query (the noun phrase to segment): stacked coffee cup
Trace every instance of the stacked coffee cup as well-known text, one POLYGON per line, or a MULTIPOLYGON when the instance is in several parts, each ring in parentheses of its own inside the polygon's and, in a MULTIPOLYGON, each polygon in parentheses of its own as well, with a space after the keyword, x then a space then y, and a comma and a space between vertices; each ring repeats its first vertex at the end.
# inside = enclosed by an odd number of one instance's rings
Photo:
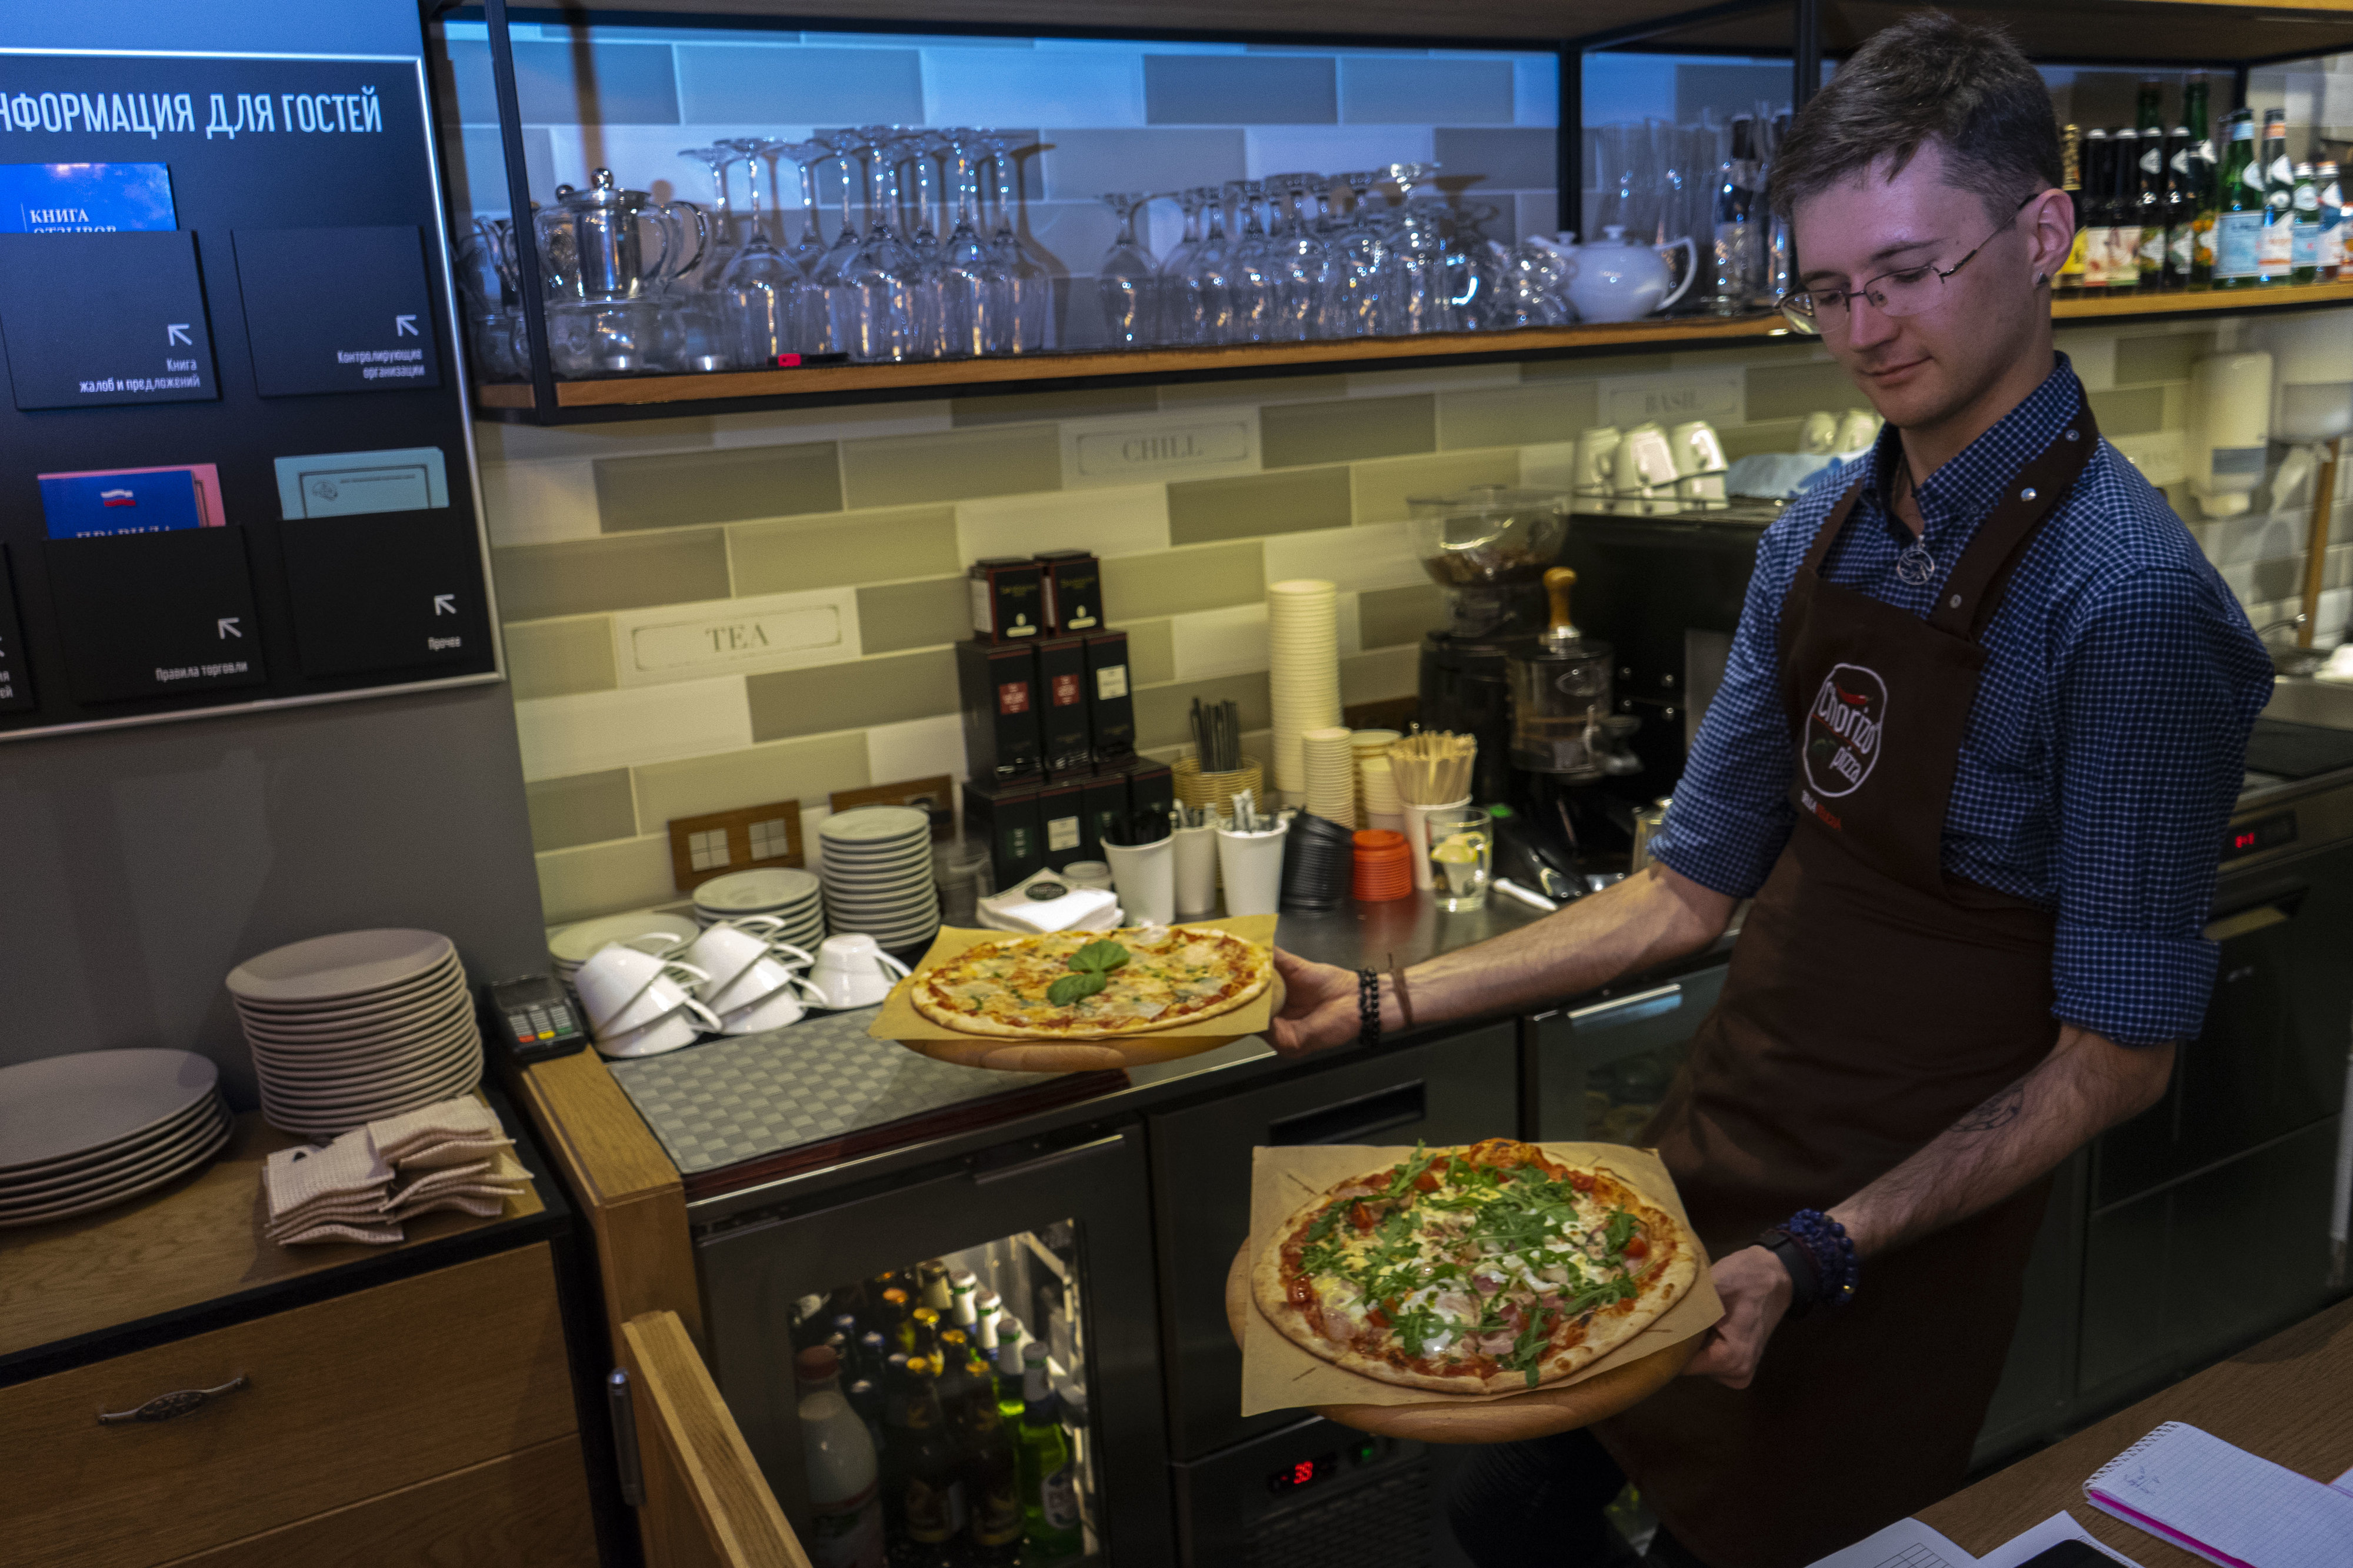
POLYGON ((663 1054, 692 1043, 705 1028, 716 1031, 720 1021, 691 993, 693 983, 708 978, 701 970, 665 956, 677 951, 676 943, 658 944, 648 940, 634 947, 617 941, 596 950, 582 963, 573 982, 600 1053, 609 1058, 637 1058, 663 1054))
POLYGON ((717 1016, 720 1033, 744 1036, 785 1026, 800 1020, 808 1001, 824 1001, 801 975, 813 961, 811 953, 782 939, 783 921, 774 917, 751 916, 714 923, 705 928, 683 953, 685 963, 704 975, 695 987, 698 997, 717 1016))

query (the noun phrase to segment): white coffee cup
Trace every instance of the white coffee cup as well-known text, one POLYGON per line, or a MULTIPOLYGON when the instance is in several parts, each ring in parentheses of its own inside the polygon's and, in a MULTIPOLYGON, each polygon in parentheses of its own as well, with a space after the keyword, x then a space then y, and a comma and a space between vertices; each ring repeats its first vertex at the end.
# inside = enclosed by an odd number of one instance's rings
POLYGON ((1176 918, 1176 856, 1173 837, 1166 837, 1151 843, 1134 847, 1107 844, 1103 847, 1112 869, 1113 884, 1128 920, 1140 924, 1167 924, 1176 918))
POLYGON ((1207 824, 1198 827, 1177 828, 1173 834, 1173 904, 1178 918, 1194 918, 1213 913, 1216 907, 1219 868, 1216 826, 1207 824))
POLYGON ((635 1029, 596 1037, 596 1050, 603 1056, 617 1058, 639 1058, 663 1054, 693 1043, 703 1031, 720 1032, 720 1020, 689 996, 674 1009, 635 1029))
POLYGON ((1869 450, 1876 439, 1882 422, 1876 414, 1868 409, 1849 409, 1840 419, 1834 454, 1842 458, 1858 456, 1869 450))
POLYGON ((1271 829, 1241 834, 1221 826, 1217 829, 1220 868, 1225 890, 1226 913, 1232 916, 1278 913, 1283 850, 1289 825, 1286 820, 1271 829))
POLYGON ((1839 423, 1837 416, 1826 411, 1814 411, 1804 416, 1799 436, 1798 453, 1804 455, 1830 456, 1836 450, 1839 423))
POLYGON ((807 980, 829 1009, 841 1010, 876 1005, 884 1000, 897 980, 910 973, 907 967, 883 952, 871 936, 860 933, 846 933, 827 938, 821 944, 807 980))
POLYGON ((1620 432, 1613 426, 1588 427, 1576 438, 1573 468, 1573 486, 1579 492, 1609 491, 1613 487, 1612 457, 1621 441, 1620 432))
POLYGON ((701 932, 684 954, 686 961, 702 967, 710 975, 706 983, 696 987, 699 996, 716 1006, 716 995, 728 990, 764 959, 782 962, 792 967, 806 968, 814 963, 813 956, 795 945, 776 941, 772 934, 782 923, 770 917, 754 917, 742 921, 714 924, 701 932))
POLYGON ((807 982, 792 975, 784 985, 765 996, 721 1015, 720 1031, 730 1036, 757 1033, 787 1026, 798 1021, 806 1014, 807 1002, 822 1005, 822 999, 807 982), (806 1004, 802 993, 808 992, 806 1004))
POLYGON ((664 973, 654 979, 617 1014, 611 1015, 600 1022, 592 1020, 592 1033, 617 1035, 640 1027, 675 1009, 683 1002, 695 994, 686 975, 700 973, 685 964, 670 966, 685 973, 664 973))
POLYGON ((721 1016, 765 999, 800 977, 798 968, 782 957, 764 956, 725 986, 699 988, 698 997, 721 1016))
POLYGON ((572 981, 593 1029, 611 1024, 617 1028, 633 1027, 651 1015, 624 1021, 621 1016, 667 968, 663 959, 616 942, 594 952, 575 973, 572 981))
POLYGON ((1727 467, 1719 436, 1706 421, 1696 420, 1677 425, 1670 433, 1670 441, 1674 463, 1678 475, 1683 477, 1715 473, 1727 467))

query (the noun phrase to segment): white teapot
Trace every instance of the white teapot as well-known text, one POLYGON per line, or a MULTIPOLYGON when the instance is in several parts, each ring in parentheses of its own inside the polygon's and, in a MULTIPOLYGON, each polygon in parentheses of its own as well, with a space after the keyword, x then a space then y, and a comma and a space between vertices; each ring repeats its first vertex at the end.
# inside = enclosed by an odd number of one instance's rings
POLYGON ((1572 268, 1567 292, 1579 321, 1590 322, 1629 322, 1670 308, 1683 297, 1697 274, 1695 241, 1687 237, 1658 248, 1625 240, 1623 226, 1609 226, 1602 239, 1575 246, 1572 235, 1563 234, 1558 249, 1572 268), (1665 253, 1680 248, 1687 252, 1681 282, 1676 284, 1665 253))

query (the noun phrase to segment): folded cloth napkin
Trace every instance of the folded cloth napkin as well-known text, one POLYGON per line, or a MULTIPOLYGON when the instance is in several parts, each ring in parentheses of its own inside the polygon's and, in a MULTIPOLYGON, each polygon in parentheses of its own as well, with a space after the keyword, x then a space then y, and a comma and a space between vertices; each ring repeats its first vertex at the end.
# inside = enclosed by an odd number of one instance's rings
POLYGON ((462 1096, 368 1123, 368 1132, 376 1151, 389 1164, 401 1165, 437 1145, 456 1142, 503 1141, 503 1128, 488 1104, 470 1096, 462 1096))
POLYGON ((263 1178, 270 1226, 273 1230, 326 1206, 342 1208, 379 1205, 383 1190, 394 1181, 394 1168, 379 1157, 364 1128, 347 1132, 324 1147, 306 1146, 277 1152, 266 1160, 263 1178))
POLYGON ((336 1222, 323 1224, 292 1234, 274 1237, 280 1246, 289 1246, 339 1241, 348 1241, 379 1245, 396 1243, 404 1239, 404 1233, 397 1224, 364 1225, 336 1222))
POLYGON ((509 1198, 524 1191, 532 1178, 512 1152, 513 1143, 487 1103, 468 1096, 375 1121, 343 1134, 326 1146, 300 1147, 273 1153, 265 1163, 266 1235, 281 1245, 344 1241, 390 1245, 406 1239, 400 1222, 417 1214, 448 1208, 486 1218, 500 1215, 509 1198))

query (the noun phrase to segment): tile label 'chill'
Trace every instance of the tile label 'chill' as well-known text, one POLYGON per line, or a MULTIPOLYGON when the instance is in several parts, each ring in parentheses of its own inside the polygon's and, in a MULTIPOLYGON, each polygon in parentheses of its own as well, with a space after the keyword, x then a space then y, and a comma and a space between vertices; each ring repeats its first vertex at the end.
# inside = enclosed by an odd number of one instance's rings
POLYGON ((1196 479, 1256 471, 1258 465, 1258 416, 1255 408, 1201 417, 1100 424, 1066 423, 1062 431, 1063 479, 1066 488, 1131 483, 1165 479, 1196 479))

